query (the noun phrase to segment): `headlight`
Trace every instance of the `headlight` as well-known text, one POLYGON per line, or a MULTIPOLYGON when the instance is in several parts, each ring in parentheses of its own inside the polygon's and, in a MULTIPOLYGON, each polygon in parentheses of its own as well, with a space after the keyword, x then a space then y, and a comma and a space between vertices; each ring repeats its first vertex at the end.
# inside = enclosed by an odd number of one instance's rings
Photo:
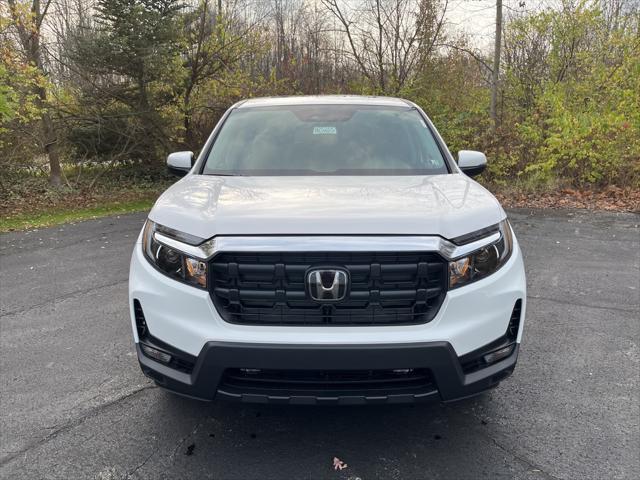
POLYGON ((191 257, 184 253, 176 249, 163 244, 156 239, 155 234, 159 227, 155 222, 147 220, 143 233, 143 251, 146 257, 154 266, 165 274, 175 279, 197 287, 206 289, 207 285, 207 264, 203 261, 199 259, 191 257))
POLYGON ((486 277, 499 269, 507 261, 511 254, 513 246, 511 227, 506 219, 499 224, 500 238, 495 242, 489 245, 483 247, 464 257, 454 260, 449 263, 449 288, 451 289, 459 287, 486 277))

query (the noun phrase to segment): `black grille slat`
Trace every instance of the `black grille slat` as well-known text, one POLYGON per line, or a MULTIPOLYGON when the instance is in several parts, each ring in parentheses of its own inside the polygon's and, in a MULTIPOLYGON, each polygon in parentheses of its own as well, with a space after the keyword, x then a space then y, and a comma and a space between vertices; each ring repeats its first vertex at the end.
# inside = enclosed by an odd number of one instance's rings
POLYGON ((435 317, 446 294, 447 278, 447 263, 435 252, 301 252, 264 253, 250 252, 220 252, 210 261, 211 296, 218 311, 225 321, 242 324, 265 325, 386 325, 426 323, 435 317), (311 299, 306 292, 305 277, 309 269, 314 267, 336 267, 348 270, 350 277, 350 291, 344 300, 333 304, 321 304, 311 299))
POLYGON ((389 370, 349 370, 345 371, 317 370, 257 370, 253 372, 235 368, 225 370, 221 383, 221 388, 230 387, 239 388, 246 392, 252 389, 278 391, 295 391, 310 390, 339 392, 347 390, 352 392, 361 391, 378 391, 392 392, 400 390, 430 387, 433 383, 429 369, 409 369, 405 372, 389 370))

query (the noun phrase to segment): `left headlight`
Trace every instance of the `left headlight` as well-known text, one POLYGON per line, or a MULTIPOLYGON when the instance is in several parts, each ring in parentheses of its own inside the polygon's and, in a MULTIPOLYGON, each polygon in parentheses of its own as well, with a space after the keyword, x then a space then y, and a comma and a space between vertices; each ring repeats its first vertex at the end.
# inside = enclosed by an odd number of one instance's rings
POLYGON ((463 286, 486 277, 499 269, 509 258, 512 252, 513 246, 512 230, 506 218, 498 226, 498 230, 500 234, 500 238, 494 242, 479 249, 464 257, 449 262, 449 288, 451 289, 463 286))
POLYGON ((142 240, 142 245, 145 256, 157 269, 168 276, 196 287, 206 289, 207 285, 207 264, 202 260, 192 257, 177 249, 168 246, 162 243, 157 240, 155 234, 158 229, 158 225, 154 222, 147 220, 144 228, 142 240))

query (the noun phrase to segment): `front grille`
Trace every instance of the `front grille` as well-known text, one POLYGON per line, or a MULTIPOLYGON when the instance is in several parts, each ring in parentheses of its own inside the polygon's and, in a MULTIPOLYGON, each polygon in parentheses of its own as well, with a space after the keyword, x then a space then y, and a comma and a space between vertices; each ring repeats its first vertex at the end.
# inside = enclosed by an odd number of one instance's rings
POLYGON ((352 394, 365 392, 371 395, 378 393, 392 394, 414 392, 428 388, 435 388, 429 369, 368 370, 259 370, 234 368, 225 370, 219 388, 223 390, 230 389, 248 394, 253 393, 283 394, 319 392, 323 395, 352 393, 352 394))
POLYGON ((426 323, 434 318, 446 295, 447 273, 446 263, 438 254, 429 252, 372 252, 338 252, 242 253, 220 252, 210 262, 210 292, 216 308, 225 321, 233 323, 259 325, 389 325, 426 323), (309 297, 305 283, 306 273, 313 267, 346 269, 350 276, 350 289, 344 300, 334 303, 318 303, 309 297))

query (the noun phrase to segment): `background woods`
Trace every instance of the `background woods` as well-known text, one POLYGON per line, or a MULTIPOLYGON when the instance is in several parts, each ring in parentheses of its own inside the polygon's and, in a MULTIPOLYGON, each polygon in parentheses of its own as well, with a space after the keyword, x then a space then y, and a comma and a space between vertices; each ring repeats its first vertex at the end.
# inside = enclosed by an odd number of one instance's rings
POLYGON ((509 185, 528 190, 569 188, 576 189, 612 187, 637 189, 640 184, 640 6, 638 0, 576 0, 504 2, 498 48, 484 46, 453 29, 447 16, 452 4, 444 0, 0 0, 0 203, 10 210, 28 195, 46 201, 105 195, 116 190, 125 196, 140 189, 157 190, 165 154, 175 149, 198 149, 223 111, 239 99, 251 96, 332 93, 379 94, 405 97, 419 103, 433 119, 453 152, 463 148, 485 150, 491 166, 482 179, 496 187, 509 185))

